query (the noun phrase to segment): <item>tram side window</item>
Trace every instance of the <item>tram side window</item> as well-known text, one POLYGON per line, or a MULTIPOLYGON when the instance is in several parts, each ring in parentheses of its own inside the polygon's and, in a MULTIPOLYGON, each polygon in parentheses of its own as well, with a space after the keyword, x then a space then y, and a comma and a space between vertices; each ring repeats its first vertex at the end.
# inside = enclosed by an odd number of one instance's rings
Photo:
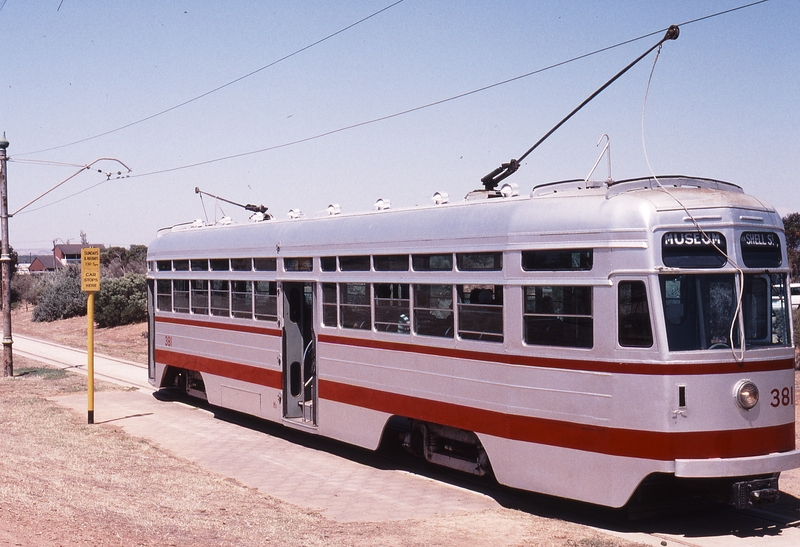
POLYGON ((453 258, 452 254, 421 254, 412 256, 412 266, 415 271, 451 271, 453 268, 453 258))
POLYGON ((377 255, 373 257, 373 266, 376 271, 408 271, 409 267, 409 255, 377 255))
POLYGON ((277 271, 277 259, 273 257, 270 258, 253 258, 253 262, 254 270, 259 271, 277 271))
POLYGON ((232 258, 231 261, 231 270, 239 272, 242 271, 252 271, 252 258, 232 258))
POLYGON ((521 254, 523 271, 587 271, 592 269, 593 263, 593 249, 557 249, 551 250, 523 251, 521 254))
POLYGON ((298 258, 284 258, 284 270, 287 272, 308 272, 313 271, 313 260, 309 257, 302 257, 298 258))
POLYGON ((464 339, 503 342, 503 300, 502 286, 497 285, 457 285, 459 320, 458 334, 460 338, 464 339))
POLYGON ((624 347, 652 347, 653 339, 646 287, 644 281, 621 281, 618 285, 618 340, 620 345, 624 347))
POLYGON ((156 295, 157 307, 159 311, 163 311, 172 312, 172 282, 169 280, 157 280, 156 285, 156 295))
POLYGON ((210 267, 212 271, 230 271, 230 263, 228 259, 210 259, 210 267))
POLYGON ((320 263, 321 271, 326 272, 336 272, 336 256, 328 256, 326 257, 320 257, 320 263))
POLYGON ((527 286, 524 295, 524 339, 527 344, 538 345, 591 348, 593 344, 592 287, 583 286, 527 286))
POLYGON ((189 280, 172 280, 173 288, 173 311, 177 313, 190 313, 190 297, 189 280))
POLYGON ((453 293, 451 285, 430 285, 414 284, 414 332, 419 335, 453 338, 453 293))
POLYGON ((172 269, 172 264, 170 260, 161 260, 156 262, 157 270, 160 271, 171 271, 172 269))
POLYGON ((252 281, 231 281, 231 315, 235 318, 252 319, 253 315, 253 307, 252 303, 253 299, 252 281))
POLYGON ((192 259, 190 262, 191 271, 208 271, 209 267, 208 266, 208 259, 192 259))
POLYGON ((340 271, 370 271, 370 256, 366 255, 361 256, 340 256, 339 261, 340 271))
POLYGON ((210 306, 211 315, 230 317, 230 305, 229 282, 226 280, 212 280, 210 283, 210 291, 211 295, 210 306))
POLYGON ((256 281, 254 284, 254 303, 255 319, 269 321, 277 321, 277 283, 273 281, 256 281))
POLYGON ((174 271, 189 271, 190 267, 189 266, 189 260, 174 260, 173 263, 173 267, 174 271))
POLYGON ((375 308, 375 330, 383 332, 389 332, 406 334, 410 333, 409 319, 410 311, 409 285, 397 283, 373 284, 375 308))
POLYGON ((365 283, 339 283, 340 303, 339 307, 341 326, 344 328, 367 330, 371 329, 370 285, 365 283))
POLYGON ((502 253, 498 252, 490 252, 488 253, 457 253, 456 257, 458 270, 463 271, 502 271, 502 253))
POLYGON ((337 315, 338 306, 336 284, 334 283, 322 283, 322 324, 325 326, 334 327, 338 327, 338 313, 337 315))
POLYGON ((194 314, 199 314, 208 315, 209 311, 209 282, 206 280, 191 280, 191 291, 190 295, 191 299, 191 312, 194 314))

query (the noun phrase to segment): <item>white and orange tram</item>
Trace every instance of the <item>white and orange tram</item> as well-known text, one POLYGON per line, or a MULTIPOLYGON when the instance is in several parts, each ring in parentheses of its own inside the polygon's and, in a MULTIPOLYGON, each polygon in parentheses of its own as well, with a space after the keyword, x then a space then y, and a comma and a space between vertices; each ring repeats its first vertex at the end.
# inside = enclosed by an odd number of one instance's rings
POLYGON ((778 472, 800 466, 800 451, 795 448, 794 360, 785 241, 781 219, 774 209, 729 183, 686 176, 602 183, 562 182, 538 186, 526 197, 511 191, 480 190, 455 204, 439 197, 433 206, 340 215, 334 206, 328 216, 220 225, 195 224, 163 230, 149 248, 150 336, 149 380, 157 388, 176 386, 213 404, 370 449, 377 448, 387 428, 401 428, 404 446, 430 461, 477 474, 493 472, 499 484, 614 507, 624 506, 643 483, 661 480, 718 485, 738 508, 777 496, 778 472))

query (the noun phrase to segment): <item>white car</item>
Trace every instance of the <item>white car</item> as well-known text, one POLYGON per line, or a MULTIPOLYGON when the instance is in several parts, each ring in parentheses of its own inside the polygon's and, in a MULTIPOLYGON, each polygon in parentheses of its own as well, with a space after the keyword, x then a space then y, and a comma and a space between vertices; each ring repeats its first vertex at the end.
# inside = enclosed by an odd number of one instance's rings
POLYGON ((797 309, 800 305, 800 283, 790 283, 790 296, 791 306, 793 310, 797 309))

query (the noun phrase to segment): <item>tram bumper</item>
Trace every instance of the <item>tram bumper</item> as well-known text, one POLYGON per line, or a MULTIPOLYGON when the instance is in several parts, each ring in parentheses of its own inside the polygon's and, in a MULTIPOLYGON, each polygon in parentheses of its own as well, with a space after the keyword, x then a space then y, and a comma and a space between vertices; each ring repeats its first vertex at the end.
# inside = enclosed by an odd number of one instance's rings
POLYGON ((800 448, 790 451, 757 456, 734 458, 680 459, 675 459, 675 476, 685 478, 705 478, 742 477, 769 474, 800 467, 800 448))
POLYGON ((729 503, 737 509, 743 509, 765 503, 776 502, 779 496, 778 477, 781 471, 800 467, 800 450, 758 456, 737 458, 693 459, 675 460, 675 476, 681 478, 708 479, 731 477, 743 477, 740 481, 733 482, 730 486, 729 503))

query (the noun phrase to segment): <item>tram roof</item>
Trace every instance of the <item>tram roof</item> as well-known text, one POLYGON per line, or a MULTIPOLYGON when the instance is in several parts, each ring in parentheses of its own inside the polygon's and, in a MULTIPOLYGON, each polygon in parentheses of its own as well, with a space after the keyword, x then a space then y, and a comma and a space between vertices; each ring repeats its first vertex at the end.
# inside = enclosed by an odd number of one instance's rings
POLYGON ((531 244, 532 239, 544 245, 576 244, 590 237, 594 246, 646 238, 657 213, 673 211, 713 209, 736 209, 775 215, 770 224, 781 221, 772 207, 745 193, 738 186, 715 180, 673 176, 660 178, 658 182, 651 178, 593 185, 578 181, 567 181, 537 186, 529 196, 521 197, 469 199, 447 204, 306 218, 196 227, 182 226, 162 231, 149 248, 149 259, 181 257, 300 256, 320 254, 345 254, 426 252, 510 248, 531 244))

